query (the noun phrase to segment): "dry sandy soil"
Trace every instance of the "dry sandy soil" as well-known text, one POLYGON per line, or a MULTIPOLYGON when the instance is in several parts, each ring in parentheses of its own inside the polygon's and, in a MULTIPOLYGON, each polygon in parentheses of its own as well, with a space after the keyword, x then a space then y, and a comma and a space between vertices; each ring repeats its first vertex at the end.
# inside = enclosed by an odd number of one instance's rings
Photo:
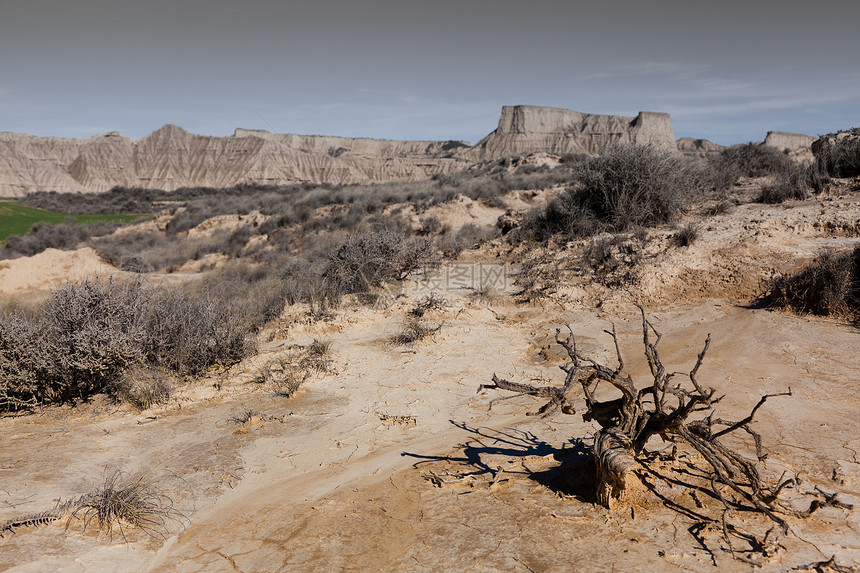
MULTIPOLYGON (((665 247, 671 229, 659 230, 642 264, 640 285, 620 292, 570 281, 540 304, 516 304, 510 282, 488 301, 449 281, 442 293, 451 305, 428 318, 443 327, 436 334, 409 347, 391 343, 413 303, 427 292, 420 282, 409 282, 390 308, 346 307, 331 321, 310 322, 299 307, 290 308, 261 335, 261 353, 230 370, 183 385, 169 404, 139 413, 101 398, 73 407, 50 407, 28 416, 0 418, 0 519, 50 508, 56 502, 92 490, 112 468, 145 473, 175 499, 181 515, 162 539, 134 530, 100 534, 75 522, 21 529, 0 539, 0 571, 440 571, 746 571, 751 566, 732 558, 716 524, 698 530, 699 515, 720 515, 714 503, 700 503, 670 479, 670 471, 643 474, 646 487, 628 503, 610 511, 593 504, 584 472, 582 444, 596 429, 578 416, 528 417, 540 404, 524 396, 487 406, 499 394, 475 393, 495 373, 512 380, 560 380, 562 357, 552 340, 555 328, 568 323, 588 355, 612 362, 611 340, 603 331, 614 321, 629 370, 641 384, 648 379, 635 300, 643 302, 664 339, 659 348, 669 369, 690 370, 708 332, 713 340, 700 374, 702 383, 728 395, 718 409, 727 418, 748 412, 762 394, 792 390, 792 396, 770 399, 753 422, 770 453, 761 470, 769 477, 798 472, 806 489, 818 485, 850 503, 860 503, 860 330, 842 322, 753 308, 748 304, 772 272, 794 270, 824 246, 857 244, 860 198, 857 193, 777 206, 741 205, 702 224, 699 240, 687 249, 665 247), (332 341, 333 372, 310 378, 295 396, 286 399, 253 379, 264 364, 317 338, 332 341)), ((860 566, 860 519, 856 511, 828 507, 805 520, 793 520, 783 550, 764 562, 763 571, 783 571, 835 557, 840 566, 860 566)), ((5 262, 2 287, 38 260, 5 262)), ((736 520, 751 531, 765 532, 767 522, 741 514, 736 520)), ((99 265, 78 267, 90 254, 58 253, 84 272, 98 271, 99 265)), ((496 260, 493 248, 465 256, 474 264, 496 260)), ((46 274, 39 285, 27 281, 28 288, 45 288, 58 277, 46 274)))

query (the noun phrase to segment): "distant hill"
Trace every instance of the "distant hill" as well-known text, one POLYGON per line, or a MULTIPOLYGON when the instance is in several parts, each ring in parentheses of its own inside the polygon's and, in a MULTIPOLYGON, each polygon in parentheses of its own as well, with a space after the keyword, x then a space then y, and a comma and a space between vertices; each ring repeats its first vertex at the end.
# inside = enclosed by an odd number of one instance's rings
POLYGON ((542 150, 561 155, 569 153, 596 153, 607 144, 620 142, 647 143, 669 147, 676 146, 669 114, 641 112, 635 117, 588 114, 557 108, 530 106, 504 106, 498 128, 474 146, 462 141, 401 141, 307 135, 273 134, 265 131, 237 129, 232 136, 220 137, 192 134, 178 126, 168 124, 137 141, 114 132, 85 139, 44 138, 6 132, 0 133, 0 197, 20 197, 31 191, 48 190, 85 193, 105 191, 117 185, 171 190, 194 186, 225 187, 246 183, 264 184, 313 183, 345 184, 427 179, 435 175, 462 170, 477 161, 542 150))

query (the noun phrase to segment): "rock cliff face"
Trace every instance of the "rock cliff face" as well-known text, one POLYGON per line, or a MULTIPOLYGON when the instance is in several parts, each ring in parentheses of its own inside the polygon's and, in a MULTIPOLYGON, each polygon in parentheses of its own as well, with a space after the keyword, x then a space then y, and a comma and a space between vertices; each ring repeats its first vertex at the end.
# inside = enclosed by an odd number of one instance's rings
POLYGON ((661 147, 674 148, 676 144, 669 114, 646 112, 640 112, 636 118, 610 115, 586 114, 564 109, 532 106, 504 106, 497 129, 482 140, 465 154, 478 160, 495 159, 517 153, 544 151, 557 154, 580 153, 595 154, 607 145, 617 143, 653 144, 661 147))
POLYGON ((763 143, 764 145, 776 148, 781 151, 787 150, 791 151, 800 150, 810 150, 812 143, 816 141, 816 137, 800 134, 775 131, 769 131, 763 143))
POLYGON ((237 129, 231 137, 198 136, 174 125, 167 125, 137 141, 114 132, 85 139, 40 138, 22 134, 0 133, 0 197, 17 197, 36 190, 53 190, 61 192, 103 192, 117 185, 173 190, 185 186, 226 187, 244 183, 283 184, 303 182, 345 184, 427 179, 434 175, 462 170, 476 161, 540 151, 556 154, 598 152, 609 143, 646 143, 676 148, 669 114, 642 112, 635 118, 581 113, 564 109, 529 106, 505 106, 497 129, 473 147, 461 141, 401 141, 269 133, 264 131, 237 129))
POLYGON ((102 192, 116 185, 135 186, 171 190, 185 186, 225 187, 243 183, 280 184, 301 182, 342 184, 425 179, 437 174, 459 170, 468 166, 469 160, 454 156, 457 150, 470 148, 463 142, 408 142, 314 136, 280 135, 259 131, 239 130, 231 137, 219 137, 194 135, 175 125, 166 125, 137 141, 113 133, 86 139, 39 138, 27 135, 0 133, 0 197, 18 197, 35 190, 54 190, 62 192, 102 192))

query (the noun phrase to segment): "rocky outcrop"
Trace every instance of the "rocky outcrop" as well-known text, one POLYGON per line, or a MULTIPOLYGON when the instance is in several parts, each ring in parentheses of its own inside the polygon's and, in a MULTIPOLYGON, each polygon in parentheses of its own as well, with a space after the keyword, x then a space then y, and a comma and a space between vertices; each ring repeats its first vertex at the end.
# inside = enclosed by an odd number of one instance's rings
POLYGON ((685 156, 706 158, 713 155, 719 154, 725 147, 705 139, 683 138, 679 138, 676 143, 678 150, 682 152, 685 156))
POLYGON ((810 150, 812 143, 818 138, 802 134, 774 131, 769 131, 767 134, 763 144, 767 146, 773 147, 781 151, 810 150))
POLYGON ((588 114, 563 109, 531 106, 507 106, 503 108, 498 128, 473 147, 463 141, 398 141, 361 138, 276 134, 258 130, 237 129, 231 137, 217 137, 191 134, 177 125, 167 125, 136 141, 113 132, 87 139, 43 138, 0 132, 0 197, 17 197, 36 190, 53 190, 61 192, 102 192, 118 185, 172 190, 186 186, 228 187, 239 184, 331 183, 336 184, 372 183, 399 180, 414 181, 464 169, 475 162, 537 152, 555 154, 596 153, 611 143, 640 143, 676 148, 669 115, 642 111, 635 117, 588 114))
POLYGON ((640 112, 635 118, 610 115, 587 114, 559 108, 528 106, 504 106, 497 129, 482 140, 465 154, 477 160, 496 159, 509 155, 539 151, 557 154, 595 154, 608 145, 618 143, 652 144, 668 148, 675 148, 675 139, 669 115, 664 113, 640 112))

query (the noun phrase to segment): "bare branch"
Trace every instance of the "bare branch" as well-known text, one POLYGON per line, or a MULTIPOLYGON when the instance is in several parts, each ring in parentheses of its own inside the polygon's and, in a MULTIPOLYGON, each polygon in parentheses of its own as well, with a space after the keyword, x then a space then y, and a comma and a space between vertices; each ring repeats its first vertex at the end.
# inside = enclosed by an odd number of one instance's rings
POLYGON ((742 420, 723 430, 713 435, 712 440, 731 432, 751 422, 756 412, 766 401, 769 397, 786 396, 792 396, 790 386, 787 392, 766 395, 762 396, 760 400, 752 410, 749 415, 742 420))

